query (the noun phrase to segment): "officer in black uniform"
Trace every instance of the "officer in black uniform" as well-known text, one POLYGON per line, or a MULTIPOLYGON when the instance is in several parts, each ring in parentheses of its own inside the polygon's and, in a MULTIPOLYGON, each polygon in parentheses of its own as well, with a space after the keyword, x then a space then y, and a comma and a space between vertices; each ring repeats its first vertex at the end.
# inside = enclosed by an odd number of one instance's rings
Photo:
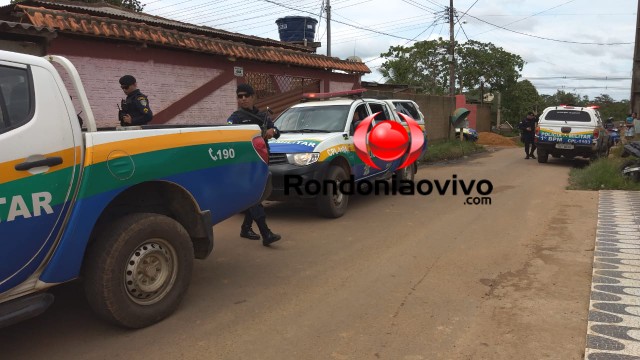
POLYGON ((530 111, 527 115, 519 124, 519 128, 521 131, 521 140, 523 141, 525 148, 526 159, 533 158, 531 159, 536 159, 534 152, 536 150, 535 139, 535 131, 537 124, 537 119, 535 114, 530 111))
MULTIPOLYGON (((228 124, 256 124, 260 126, 263 131, 263 137, 266 141, 271 138, 278 138, 280 134, 270 117, 268 112, 261 112, 255 105, 255 90, 248 84, 239 84, 236 90, 239 108, 227 120, 228 124)), ((254 220, 255 221, 262 236, 262 242, 264 246, 268 246, 272 243, 281 239, 281 236, 272 232, 268 227, 266 223, 266 214, 261 203, 250 208, 244 212, 245 217, 241 229, 240 236, 252 240, 259 240, 261 236, 254 232, 251 227, 254 220)))
POLYGON ((150 122, 153 118, 153 114, 149 106, 149 102, 147 96, 141 93, 137 86, 136 79, 130 75, 120 77, 119 82, 123 91, 127 96, 126 100, 122 100, 119 115, 119 119, 122 126, 144 125, 150 122))

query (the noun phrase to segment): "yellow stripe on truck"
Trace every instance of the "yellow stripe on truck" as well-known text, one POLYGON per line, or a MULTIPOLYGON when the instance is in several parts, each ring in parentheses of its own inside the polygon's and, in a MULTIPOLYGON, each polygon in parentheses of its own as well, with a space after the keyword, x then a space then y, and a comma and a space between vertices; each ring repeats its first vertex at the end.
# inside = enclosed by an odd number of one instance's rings
POLYGON ((93 146, 87 149, 88 156, 85 162, 85 166, 101 162, 106 161, 110 153, 117 150, 122 150, 131 156, 144 153, 175 148, 213 143, 243 141, 252 135, 259 136, 260 132, 256 130, 236 130, 229 129, 225 130, 218 130, 186 132, 162 135, 157 135, 127 140, 118 140, 111 142, 93 146))

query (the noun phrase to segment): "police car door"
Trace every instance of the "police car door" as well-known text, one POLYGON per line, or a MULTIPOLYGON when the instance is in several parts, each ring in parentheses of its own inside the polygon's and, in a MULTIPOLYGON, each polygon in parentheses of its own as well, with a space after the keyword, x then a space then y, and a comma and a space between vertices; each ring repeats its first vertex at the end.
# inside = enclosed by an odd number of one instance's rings
POLYGON ((35 272, 53 246, 69 208, 73 181, 79 176, 80 147, 76 148, 76 141, 72 128, 72 120, 77 121, 76 114, 69 114, 71 106, 66 103, 52 73, 41 67, 0 60, 0 293, 19 285, 35 272))

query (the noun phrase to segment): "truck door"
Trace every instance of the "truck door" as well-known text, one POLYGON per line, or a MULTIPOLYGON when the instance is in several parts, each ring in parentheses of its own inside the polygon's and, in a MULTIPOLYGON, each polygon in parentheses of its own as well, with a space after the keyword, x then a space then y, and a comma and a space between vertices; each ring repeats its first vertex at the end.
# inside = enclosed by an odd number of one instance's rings
POLYGON ((69 95, 58 87, 59 83, 51 72, 41 67, 0 60, 0 293, 19 285, 37 270, 54 246, 69 208, 73 185, 78 176, 81 154, 72 127, 71 119, 77 121, 75 114, 70 114, 62 94, 69 95))

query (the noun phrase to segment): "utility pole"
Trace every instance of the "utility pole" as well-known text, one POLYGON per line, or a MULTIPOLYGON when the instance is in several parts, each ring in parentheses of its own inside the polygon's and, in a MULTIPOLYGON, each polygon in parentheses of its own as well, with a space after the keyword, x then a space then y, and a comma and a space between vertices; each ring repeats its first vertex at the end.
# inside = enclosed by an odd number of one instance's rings
POLYGON ((454 49, 455 45, 454 32, 454 13, 453 0, 450 0, 449 14, 450 36, 450 44, 449 67, 450 72, 449 77, 449 93, 452 98, 455 94, 455 56, 454 58, 455 53, 454 49))
POLYGON ((630 102, 631 108, 629 112, 640 112, 640 1, 638 7, 636 27, 635 43, 633 60, 632 67, 632 77, 630 102))
POLYGON ((331 11, 330 0, 327 0, 325 9, 327 16, 326 15, 327 25, 327 56, 331 56, 331 11))
POLYGON ((500 131, 501 119, 501 92, 497 92, 497 129, 498 133, 500 131))

